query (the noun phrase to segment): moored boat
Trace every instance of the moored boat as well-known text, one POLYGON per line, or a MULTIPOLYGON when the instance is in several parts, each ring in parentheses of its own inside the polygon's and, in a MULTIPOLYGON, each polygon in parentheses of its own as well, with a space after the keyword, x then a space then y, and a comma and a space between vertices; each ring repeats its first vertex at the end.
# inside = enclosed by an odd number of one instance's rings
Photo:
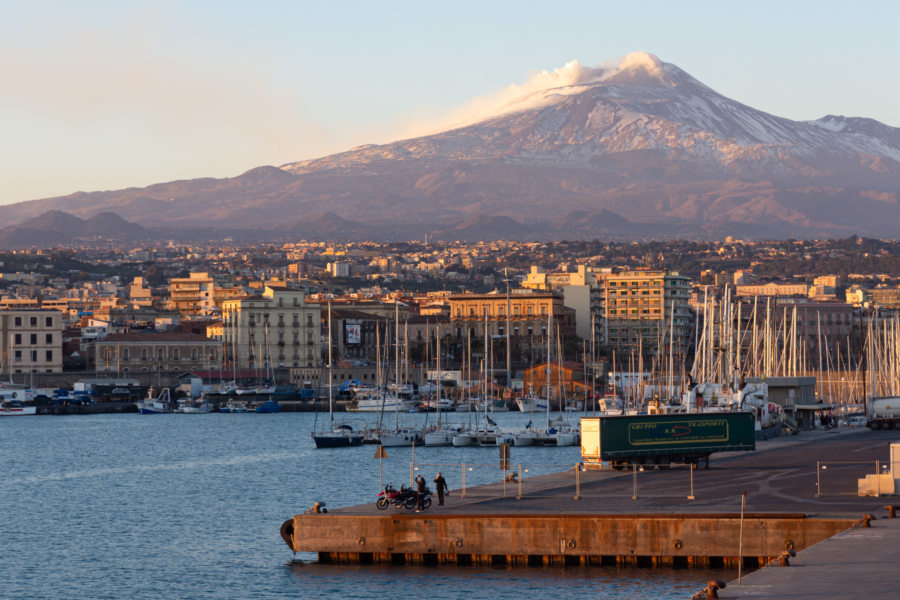
POLYGON ((37 411, 37 407, 33 405, 28 405, 20 400, 9 400, 0 403, 0 416, 22 416, 35 415, 37 411))
POLYGON ((163 388, 155 399, 153 396, 153 391, 152 387, 148 392, 148 397, 144 400, 135 403, 139 414, 160 414, 173 412, 173 408, 169 388, 163 388))

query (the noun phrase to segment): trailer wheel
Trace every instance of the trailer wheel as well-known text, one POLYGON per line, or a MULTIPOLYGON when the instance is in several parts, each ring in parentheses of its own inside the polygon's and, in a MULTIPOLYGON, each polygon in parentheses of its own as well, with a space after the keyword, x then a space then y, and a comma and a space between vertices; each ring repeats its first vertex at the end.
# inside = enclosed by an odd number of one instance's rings
POLYGON ((670 459, 662 457, 658 457, 656 465, 657 469, 666 470, 670 468, 670 459))
POLYGON ((642 463, 645 470, 651 470, 656 467, 656 460, 652 457, 647 457, 643 459, 642 463))

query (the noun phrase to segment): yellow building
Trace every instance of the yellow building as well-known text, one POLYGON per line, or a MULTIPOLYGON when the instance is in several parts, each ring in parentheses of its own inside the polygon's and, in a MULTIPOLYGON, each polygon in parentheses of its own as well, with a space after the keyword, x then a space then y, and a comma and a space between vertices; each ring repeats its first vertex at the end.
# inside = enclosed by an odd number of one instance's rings
POLYGON ((32 373, 62 373, 62 333, 63 329, 62 314, 59 310, 35 309, 10 309, 0 311, 0 355, 4 356, 0 364, 0 372, 6 375, 32 373))
POLYGON ((507 302, 509 305, 510 335, 532 337, 545 335, 548 319, 552 316, 554 332, 558 326, 562 339, 572 338, 575 334, 575 315, 573 310, 564 306, 562 296, 554 293, 517 289, 511 291, 508 301, 505 293, 471 294, 461 294, 451 295, 448 300, 450 305, 450 328, 452 333, 459 337, 465 337, 470 330, 473 338, 483 338, 485 316, 487 316, 488 334, 506 336, 507 302))

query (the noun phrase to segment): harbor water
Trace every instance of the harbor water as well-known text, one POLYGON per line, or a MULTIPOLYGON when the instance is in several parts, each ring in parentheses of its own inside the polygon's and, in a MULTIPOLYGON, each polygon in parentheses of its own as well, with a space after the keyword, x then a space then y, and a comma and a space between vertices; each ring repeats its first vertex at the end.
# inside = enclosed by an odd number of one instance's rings
MULTIPOLYGON (((400 595, 482 598, 565 596, 569 598, 688 598, 711 577, 729 579, 733 574, 722 570, 591 567, 358 566, 317 564, 314 555, 293 555, 278 535, 282 521, 322 500, 330 509, 374 501, 379 489, 379 466, 373 446, 316 450, 309 432, 327 426, 327 416, 308 413, 264 414, 112 415, 7 418, 0 420, 0 452, 4 471, 0 491, 3 514, 0 598, 367 598, 400 595)), ((497 448, 415 448, 415 464, 429 482, 440 469, 452 490, 459 488, 464 473, 469 486, 499 480, 497 448)), ((579 448, 514 447, 512 461, 533 473, 558 471, 579 461, 579 448)), ((382 464, 384 483, 408 483, 412 449, 390 448, 382 464)), ((491 417, 505 428, 521 428, 532 418, 518 413, 500 413, 491 417)), ((358 428, 376 421, 379 415, 340 415, 358 428)), ((403 423, 422 422, 426 415, 403 415, 403 423)), ((456 413, 452 418, 464 423, 470 416, 456 413)), ((394 415, 384 417, 392 426, 394 415)))

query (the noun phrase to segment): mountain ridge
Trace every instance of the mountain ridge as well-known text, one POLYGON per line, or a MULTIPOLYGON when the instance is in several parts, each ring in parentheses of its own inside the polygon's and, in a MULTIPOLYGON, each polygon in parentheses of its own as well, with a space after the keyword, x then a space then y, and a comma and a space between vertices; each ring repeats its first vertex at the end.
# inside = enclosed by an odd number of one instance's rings
POLYGON ((728 235, 746 237, 895 236, 900 219, 900 129, 867 118, 830 115, 811 121, 796 121, 768 114, 721 95, 679 68, 646 53, 633 53, 616 65, 588 69, 574 62, 544 77, 549 84, 500 101, 486 117, 430 135, 378 145, 366 145, 332 155, 275 166, 258 166, 232 178, 183 180, 115 191, 85 193, 0 206, 0 220, 22 222, 47 210, 65 210, 79 217, 110 210, 144 226, 171 227, 243 228, 282 231, 289 222, 295 232, 392 232, 403 226, 488 236, 501 234, 542 237, 644 236, 665 237, 728 235), (472 219, 502 218, 503 228, 474 223, 460 229, 459 223, 472 219), (316 228, 314 216, 327 213, 335 216, 316 228), (568 214, 582 216, 567 220, 559 217, 568 214))

